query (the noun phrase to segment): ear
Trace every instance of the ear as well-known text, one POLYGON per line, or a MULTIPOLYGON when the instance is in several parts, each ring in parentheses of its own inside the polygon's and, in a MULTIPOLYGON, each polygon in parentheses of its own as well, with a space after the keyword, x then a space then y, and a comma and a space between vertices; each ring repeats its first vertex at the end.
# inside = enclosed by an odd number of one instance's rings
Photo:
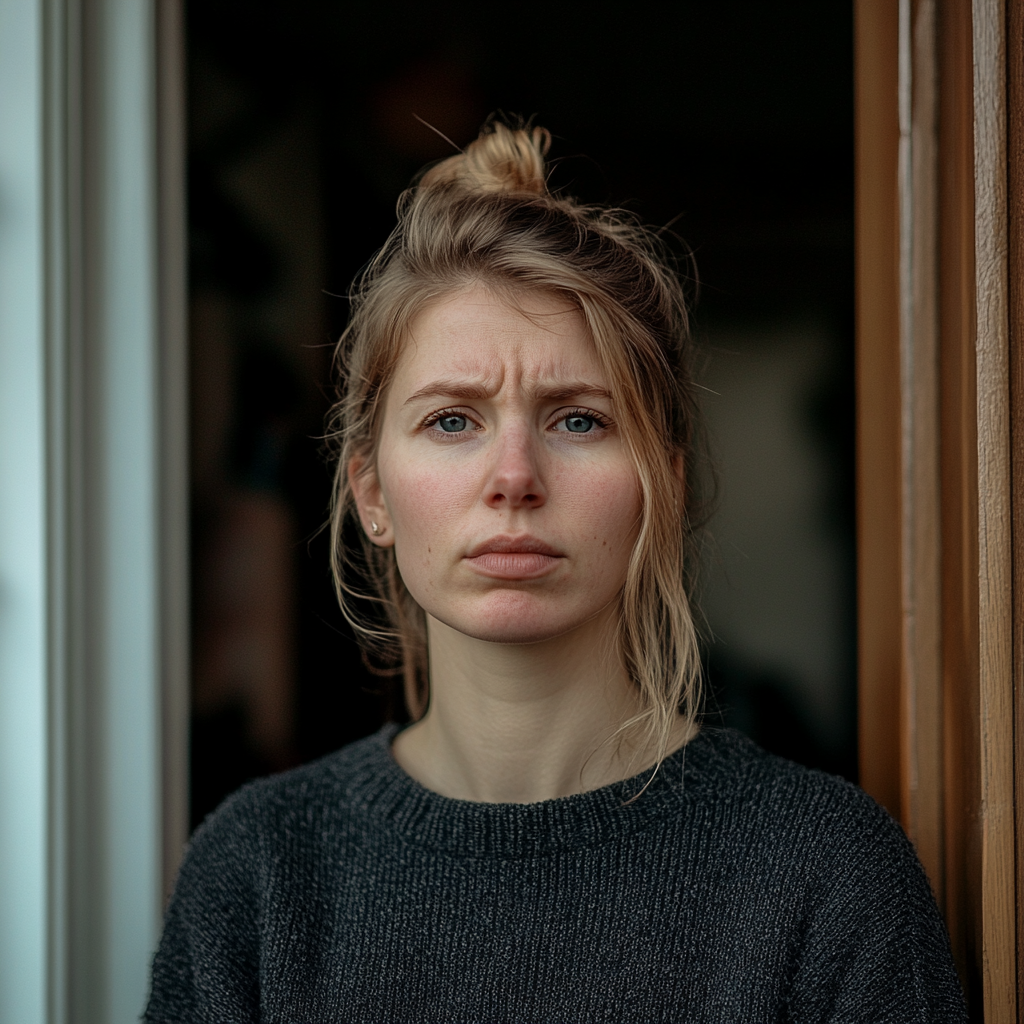
POLYGON ((379 547, 389 547, 394 545, 394 537, 389 516, 375 468, 361 456, 354 456, 349 462, 347 469, 349 483, 356 505, 360 521, 370 541, 379 547))

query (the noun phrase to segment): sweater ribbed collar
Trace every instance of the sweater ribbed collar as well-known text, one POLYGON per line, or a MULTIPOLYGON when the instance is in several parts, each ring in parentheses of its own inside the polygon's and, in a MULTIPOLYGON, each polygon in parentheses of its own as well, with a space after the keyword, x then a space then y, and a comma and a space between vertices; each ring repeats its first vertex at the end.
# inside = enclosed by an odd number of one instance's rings
POLYGON ((595 846, 665 821, 666 817, 688 813, 689 806, 707 784, 708 768, 723 758, 718 744, 703 733, 667 758, 644 793, 628 804, 650 778, 649 771, 620 782, 580 794, 534 803, 486 803, 452 799, 429 790, 409 776, 394 759, 390 745, 400 727, 389 723, 375 734, 341 752, 335 765, 344 778, 347 805, 355 812, 369 816, 371 826, 398 833, 402 842, 462 856, 515 859, 550 855, 558 851, 595 846))

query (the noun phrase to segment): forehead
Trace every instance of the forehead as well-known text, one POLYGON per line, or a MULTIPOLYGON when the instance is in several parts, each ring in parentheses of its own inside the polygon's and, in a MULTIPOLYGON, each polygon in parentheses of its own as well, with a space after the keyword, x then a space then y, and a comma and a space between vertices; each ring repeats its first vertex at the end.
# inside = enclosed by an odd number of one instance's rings
POLYGON ((501 296, 483 286, 477 285, 446 296, 427 307, 412 321, 395 374, 394 386, 399 389, 418 387, 421 379, 439 374, 465 376, 498 386, 509 378, 523 386, 569 379, 585 379, 599 385, 605 380, 591 336, 581 313, 566 297, 542 291, 527 292, 511 297, 501 296))

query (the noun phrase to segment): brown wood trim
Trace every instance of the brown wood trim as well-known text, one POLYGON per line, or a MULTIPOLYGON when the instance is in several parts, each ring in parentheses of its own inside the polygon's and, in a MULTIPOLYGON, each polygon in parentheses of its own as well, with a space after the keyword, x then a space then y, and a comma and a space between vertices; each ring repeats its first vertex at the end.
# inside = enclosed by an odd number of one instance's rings
POLYGON ((985 1016, 991 1023, 1016 1021, 1016 937, 1013 787, 1012 564, 1010 505, 1009 341, 1008 336, 1005 10, 1003 0, 976 0, 973 5, 974 95, 976 331, 979 586, 978 596, 980 775, 983 976, 985 1016))
POLYGON ((899 143, 898 96, 898 7, 889 0, 855 0, 856 243, 857 403, 859 761, 861 785, 896 817, 900 815, 899 746, 901 646, 900 504, 899 217, 896 168, 899 143))
POLYGON ((901 139, 900 196, 901 218, 901 347, 902 459, 902 603, 901 820, 914 843, 941 907, 944 898, 943 773, 942 769, 941 582, 939 454, 938 255, 938 84, 936 60, 936 0, 916 0, 903 6, 900 73, 901 139))
POLYGON ((1017 921, 1017 987, 1018 1011, 1024 1004, 1024 824, 1024 527, 1024 364, 1024 202, 1024 0, 1008 0, 1006 13, 1007 103, 1007 174, 1008 316, 1010 362, 1011 477, 1011 512, 1013 559, 1013 654, 1015 749, 1015 806, 1017 921))
POLYGON ((977 448, 975 398, 973 75, 971 0, 946 0, 939 8, 938 42, 940 87, 939 146, 940 439, 942 579, 942 641, 944 734, 945 916, 972 1019, 982 1018, 980 886, 979 774, 977 626, 977 448))
POLYGON ((1024 681, 1024 308, 1024 0, 858 0, 856 5, 857 131, 858 498, 861 768, 864 787, 898 815, 917 845, 944 911, 973 1020, 1013 1021, 1018 1011, 1017 979, 1024 976, 1024 913, 1015 904, 1024 887, 1024 850, 1017 850, 1014 798, 1024 796, 1024 697, 1014 695, 1024 681))

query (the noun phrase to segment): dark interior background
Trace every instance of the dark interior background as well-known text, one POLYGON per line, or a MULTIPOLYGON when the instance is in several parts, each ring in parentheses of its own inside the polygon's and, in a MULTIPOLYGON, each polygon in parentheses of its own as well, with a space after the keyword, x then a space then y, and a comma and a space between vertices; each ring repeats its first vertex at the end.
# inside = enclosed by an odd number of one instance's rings
POLYGON ((779 754, 855 777, 853 491, 853 168, 851 4, 805 0, 612 4, 553 1, 529 10, 471 3, 194 0, 187 7, 193 527, 193 628, 192 819, 197 822, 245 779, 314 758, 376 729, 386 713, 379 680, 368 673, 333 601, 324 532, 330 477, 318 440, 330 395, 331 346, 345 324, 347 285, 393 226, 395 199, 423 163, 448 155, 452 148, 413 115, 463 145, 492 110, 532 115, 554 133, 555 182, 586 200, 626 205, 652 224, 669 225, 693 250, 701 281, 696 311, 713 451, 719 456, 722 513, 711 525, 705 558, 710 724, 733 723, 779 754))

